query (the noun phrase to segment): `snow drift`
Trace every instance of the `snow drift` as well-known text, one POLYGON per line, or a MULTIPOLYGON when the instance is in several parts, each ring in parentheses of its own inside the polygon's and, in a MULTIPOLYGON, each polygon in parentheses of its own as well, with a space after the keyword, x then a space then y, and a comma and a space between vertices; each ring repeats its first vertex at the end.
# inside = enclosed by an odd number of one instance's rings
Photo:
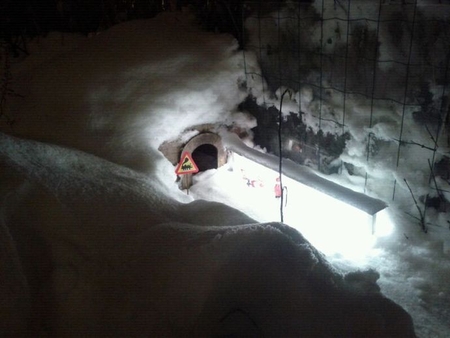
POLYGON ((222 204, 203 201, 181 203, 171 198, 157 180, 82 152, 2 135, 0 139, 1 186, 2 206, 0 210, 2 241, 0 273, 2 283, 0 312, 2 336, 203 336, 308 336, 415 337, 411 318, 402 308, 384 297, 376 284, 378 274, 372 271, 341 275, 295 230, 279 223, 258 224, 240 212, 222 204))

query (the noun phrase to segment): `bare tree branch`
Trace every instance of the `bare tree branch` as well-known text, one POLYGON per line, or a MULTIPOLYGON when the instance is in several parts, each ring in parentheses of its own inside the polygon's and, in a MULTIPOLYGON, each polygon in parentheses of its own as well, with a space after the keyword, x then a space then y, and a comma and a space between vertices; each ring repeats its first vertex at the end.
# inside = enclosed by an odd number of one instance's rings
POLYGON ((406 184, 409 190, 420 216, 420 218, 413 217, 419 220, 421 227, 424 233, 427 233, 428 231, 427 227, 425 223, 425 219, 424 214, 420 208, 416 199, 406 179, 404 179, 404 181, 406 184))

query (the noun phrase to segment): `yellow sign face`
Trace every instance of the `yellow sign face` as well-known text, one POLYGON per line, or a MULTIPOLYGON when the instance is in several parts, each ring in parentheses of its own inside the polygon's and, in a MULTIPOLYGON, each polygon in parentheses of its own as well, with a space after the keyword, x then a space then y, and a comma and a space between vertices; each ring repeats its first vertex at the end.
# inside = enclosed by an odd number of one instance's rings
POLYGON ((197 173, 199 170, 197 166, 193 160, 190 154, 191 153, 186 152, 182 154, 181 159, 175 171, 177 175, 180 175, 192 173, 197 173))

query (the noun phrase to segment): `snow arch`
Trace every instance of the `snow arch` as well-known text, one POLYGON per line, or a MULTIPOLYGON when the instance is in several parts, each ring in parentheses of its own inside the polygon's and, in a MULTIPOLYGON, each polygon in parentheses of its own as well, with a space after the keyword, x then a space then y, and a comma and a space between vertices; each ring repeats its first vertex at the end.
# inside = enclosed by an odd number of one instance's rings
POLYGON ((188 142, 184 147, 182 153, 187 152, 193 154, 196 149, 201 146, 206 145, 210 145, 214 146, 217 150, 217 168, 225 164, 227 159, 225 150, 222 143, 220 136, 214 133, 207 132, 203 133, 197 135, 188 141, 188 142))
MULTIPOLYGON (((209 132, 205 132, 197 135, 188 141, 182 150, 181 154, 188 152, 191 154, 194 154, 195 150, 202 146, 209 145, 213 146, 217 151, 217 163, 216 168, 220 167, 226 163, 227 159, 227 154, 224 147, 220 136, 214 133, 209 132)), ((192 183, 192 174, 186 174, 188 175, 183 175, 184 177, 182 185, 183 188, 188 188, 192 183)), ((196 158, 193 159, 196 161, 196 158)))

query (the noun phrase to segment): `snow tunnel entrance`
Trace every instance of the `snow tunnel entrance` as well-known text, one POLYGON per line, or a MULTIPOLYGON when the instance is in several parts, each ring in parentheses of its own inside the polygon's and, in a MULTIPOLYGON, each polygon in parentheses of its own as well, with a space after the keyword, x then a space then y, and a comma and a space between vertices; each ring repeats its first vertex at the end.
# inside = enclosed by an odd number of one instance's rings
POLYGON ((199 171, 205 171, 210 169, 214 169, 218 168, 218 150, 214 145, 210 144, 204 144, 199 146, 193 151, 192 156, 195 163, 197 164, 199 171))
MULTIPOLYGON (((220 136, 214 133, 209 132, 205 132, 197 135, 190 139, 180 152, 181 154, 185 152, 190 153, 200 172, 210 169, 218 168, 224 165, 227 161, 227 153, 222 143, 220 136)), ((188 189, 192 184, 192 174, 183 175, 182 183, 181 185, 183 189, 188 189)))

